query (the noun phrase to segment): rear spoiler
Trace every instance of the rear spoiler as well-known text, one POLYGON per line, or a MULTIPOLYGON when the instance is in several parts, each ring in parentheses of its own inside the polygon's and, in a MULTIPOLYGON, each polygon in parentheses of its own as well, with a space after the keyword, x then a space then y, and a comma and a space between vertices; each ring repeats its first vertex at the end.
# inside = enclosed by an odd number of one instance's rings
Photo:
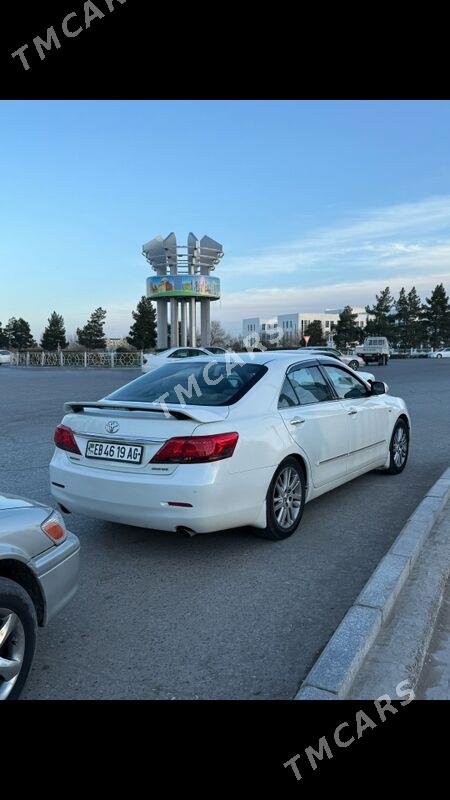
POLYGON ((68 402, 64 403, 64 413, 83 413, 85 409, 101 409, 113 411, 134 411, 147 412, 166 415, 168 413, 176 419, 191 419, 203 423, 214 422, 225 420, 229 414, 229 410, 228 406, 216 407, 213 411, 210 407, 190 406, 181 406, 173 404, 161 404, 157 405, 149 403, 124 402, 104 401, 95 402, 68 402))

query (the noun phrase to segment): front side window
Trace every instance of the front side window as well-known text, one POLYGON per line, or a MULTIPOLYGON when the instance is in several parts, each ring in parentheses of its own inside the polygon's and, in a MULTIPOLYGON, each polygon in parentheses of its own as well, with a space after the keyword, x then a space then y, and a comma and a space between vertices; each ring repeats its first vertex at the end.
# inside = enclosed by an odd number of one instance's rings
POLYGON ((291 383, 300 404, 304 405, 328 401, 333 399, 330 389, 318 367, 313 366, 311 367, 296 367, 288 373, 288 378, 291 383))
POLYGON ((132 381, 105 398, 114 401, 189 405, 216 406, 229 405, 235 403, 254 386, 267 371, 267 367, 261 365, 248 363, 242 364, 228 364, 211 360, 186 363, 178 362, 169 363, 132 381))
POLYGON ((361 397, 366 397, 368 394, 367 388, 359 380, 342 369, 334 366, 323 365, 323 369, 329 378, 337 394, 340 399, 355 399, 361 397))

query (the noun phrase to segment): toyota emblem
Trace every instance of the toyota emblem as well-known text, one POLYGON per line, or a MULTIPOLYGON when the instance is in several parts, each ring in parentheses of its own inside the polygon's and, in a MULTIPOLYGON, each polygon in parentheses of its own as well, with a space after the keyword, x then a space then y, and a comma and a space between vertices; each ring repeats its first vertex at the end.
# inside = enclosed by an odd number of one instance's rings
POLYGON ((105 429, 107 432, 112 434, 117 432, 119 429, 119 423, 115 421, 108 421, 105 426, 105 429))

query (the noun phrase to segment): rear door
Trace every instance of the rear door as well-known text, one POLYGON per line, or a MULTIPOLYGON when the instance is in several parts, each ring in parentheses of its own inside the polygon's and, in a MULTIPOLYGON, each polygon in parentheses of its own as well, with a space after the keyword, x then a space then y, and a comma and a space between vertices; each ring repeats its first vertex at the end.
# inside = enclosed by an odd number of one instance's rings
POLYGON ((346 412, 349 422, 349 446, 348 469, 351 472, 380 461, 387 453, 389 429, 389 409, 382 397, 371 395, 364 383, 342 366, 323 364, 322 369, 330 381, 346 412))
POLYGON ((290 434, 309 460, 314 486, 320 487, 337 480, 346 478, 347 462, 349 442, 349 420, 347 412, 340 401, 334 398, 330 387, 318 367, 314 365, 306 366, 297 365, 288 371, 279 399, 279 411, 290 434))

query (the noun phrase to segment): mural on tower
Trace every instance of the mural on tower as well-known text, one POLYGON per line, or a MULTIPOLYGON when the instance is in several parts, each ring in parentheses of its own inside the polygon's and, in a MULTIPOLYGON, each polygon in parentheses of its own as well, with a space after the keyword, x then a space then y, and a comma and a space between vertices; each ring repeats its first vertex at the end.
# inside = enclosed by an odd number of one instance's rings
POLYGON ((220 279, 216 277, 200 275, 188 275, 184 275, 152 276, 147 279, 147 296, 153 299, 161 297, 194 297, 214 299, 220 299, 220 279))

